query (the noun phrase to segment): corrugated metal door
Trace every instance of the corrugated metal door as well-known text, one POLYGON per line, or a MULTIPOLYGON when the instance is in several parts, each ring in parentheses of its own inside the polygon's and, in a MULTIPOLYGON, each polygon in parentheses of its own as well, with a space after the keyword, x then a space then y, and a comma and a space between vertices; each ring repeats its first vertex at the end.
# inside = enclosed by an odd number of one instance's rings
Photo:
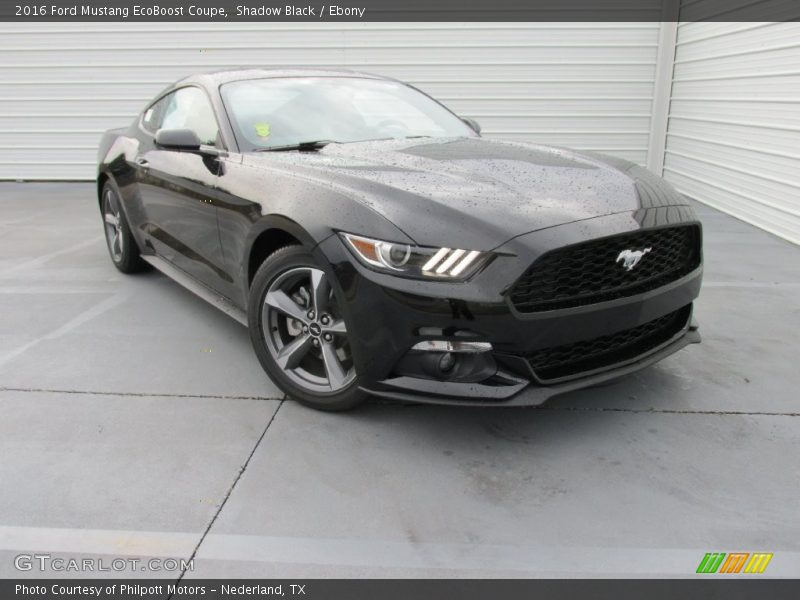
POLYGON ((598 150, 646 164, 659 30, 659 23, 370 23, 320 24, 74 23, 2 23, 0 29, 0 179, 93 179, 96 146, 103 129, 127 125, 153 94, 171 82, 192 72, 242 66, 351 67, 407 80, 440 99, 460 114, 478 119, 486 135, 598 150))
POLYGON ((800 23, 685 23, 678 30, 664 167, 664 175, 685 194, 792 241, 800 244, 800 23))

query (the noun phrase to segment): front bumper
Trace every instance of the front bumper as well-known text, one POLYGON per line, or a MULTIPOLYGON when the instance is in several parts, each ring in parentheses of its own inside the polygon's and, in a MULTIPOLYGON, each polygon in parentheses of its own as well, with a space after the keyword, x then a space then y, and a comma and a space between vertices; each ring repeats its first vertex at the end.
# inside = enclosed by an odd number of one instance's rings
POLYGON ((490 406, 537 406, 551 398, 572 391, 593 386, 622 377, 651 365, 676 352, 687 345, 701 342, 701 337, 695 323, 669 343, 658 349, 624 365, 619 365, 595 374, 552 385, 537 385, 529 380, 520 378, 519 384, 500 389, 495 386, 487 386, 475 383, 460 383, 442 382, 406 377, 393 378, 382 381, 377 389, 372 389, 362 386, 365 391, 376 396, 397 400, 449 405, 490 406))
POLYGON ((680 279, 659 288, 630 297, 575 308, 526 314, 518 313, 505 296, 508 289, 536 258, 551 249, 590 239, 645 228, 655 219, 659 226, 696 222, 690 207, 676 206, 622 213, 556 227, 518 237, 494 251, 500 255, 467 283, 448 283, 402 279, 371 271, 356 261, 337 236, 330 237, 315 249, 318 259, 331 266, 348 329, 352 352, 362 389, 377 396, 419 402, 468 405, 537 405, 556 395, 611 380, 648 366, 701 338, 690 314, 684 326, 668 339, 636 356, 560 380, 541 382, 524 358, 539 350, 595 339, 632 329, 689 306, 699 293, 702 276, 702 266, 680 279), (397 370, 415 343, 430 339, 460 341, 469 340, 491 342, 497 369, 493 375, 481 381, 451 381, 415 376, 397 370))

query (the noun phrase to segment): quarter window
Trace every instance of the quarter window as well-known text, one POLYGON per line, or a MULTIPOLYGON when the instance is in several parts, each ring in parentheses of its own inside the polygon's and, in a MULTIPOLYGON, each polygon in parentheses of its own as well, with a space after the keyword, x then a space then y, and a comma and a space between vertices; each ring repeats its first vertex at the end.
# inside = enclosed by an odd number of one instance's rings
POLYGON ((171 98, 171 95, 162 98, 157 102, 150 106, 145 112, 142 119, 142 125, 145 130, 154 135, 160 127, 163 119, 164 110, 171 98))

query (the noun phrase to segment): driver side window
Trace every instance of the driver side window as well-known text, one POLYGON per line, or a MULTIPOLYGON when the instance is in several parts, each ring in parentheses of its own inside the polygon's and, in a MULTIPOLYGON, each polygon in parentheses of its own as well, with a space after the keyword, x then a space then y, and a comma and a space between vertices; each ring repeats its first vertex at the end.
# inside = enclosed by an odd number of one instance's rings
POLYGON ((203 144, 216 145, 219 130, 212 106, 207 96, 201 89, 194 87, 186 87, 176 91, 161 100, 145 113, 145 124, 149 124, 148 115, 152 110, 151 119, 161 119, 156 129, 191 129, 197 134, 203 144))

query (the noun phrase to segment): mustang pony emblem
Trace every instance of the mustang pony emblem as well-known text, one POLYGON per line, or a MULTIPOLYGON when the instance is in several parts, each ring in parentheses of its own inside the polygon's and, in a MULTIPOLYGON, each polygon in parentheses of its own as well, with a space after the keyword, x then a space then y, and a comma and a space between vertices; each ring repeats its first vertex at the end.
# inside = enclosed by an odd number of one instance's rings
POLYGON ((650 247, 640 250, 635 251, 628 249, 626 249, 620 252, 615 262, 619 263, 621 259, 624 261, 622 266, 628 271, 630 271, 638 264, 645 254, 649 253, 653 249, 650 247))

